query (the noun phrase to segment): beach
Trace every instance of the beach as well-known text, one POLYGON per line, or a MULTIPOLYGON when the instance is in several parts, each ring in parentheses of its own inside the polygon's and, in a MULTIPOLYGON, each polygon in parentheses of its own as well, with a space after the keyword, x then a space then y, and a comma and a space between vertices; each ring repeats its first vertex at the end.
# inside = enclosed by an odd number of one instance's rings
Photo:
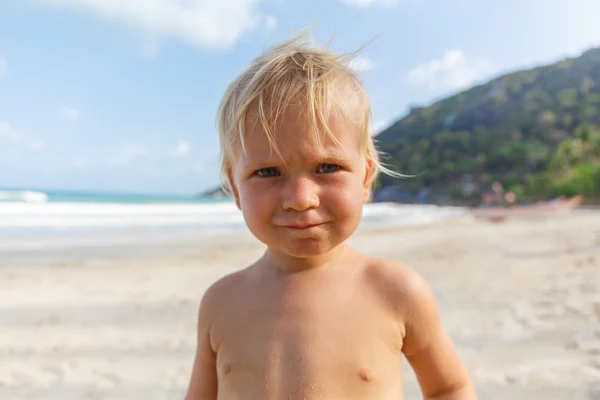
MULTIPOLYGON (((159 236, 126 242, 54 247, 34 250, 30 247, 0 253, 0 399, 28 399, 182 399, 188 384, 195 348, 195 333, 198 304, 206 288, 217 279, 248 264, 262 254, 264 247, 244 231, 211 235, 159 236)), ((472 374, 480 399, 570 399, 600 399, 600 210, 576 210, 570 214, 535 220, 510 220, 497 224, 464 216, 409 226, 387 226, 372 224, 362 228, 349 242, 366 253, 403 262, 415 268, 431 286, 439 302, 444 324, 472 374)), ((420 399, 419 388, 407 363, 404 374, 406 399, 420 399)))

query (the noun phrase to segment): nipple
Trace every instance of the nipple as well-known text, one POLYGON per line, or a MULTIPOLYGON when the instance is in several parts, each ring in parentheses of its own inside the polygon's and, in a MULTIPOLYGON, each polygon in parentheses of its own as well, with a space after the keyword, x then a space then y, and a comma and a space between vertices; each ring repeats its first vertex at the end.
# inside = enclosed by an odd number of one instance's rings
POLYGON ((231 363, 228 362, 224 364, 222 370, 223 374, 226 375, 230 373, 232 369, 231 363))
POLYGON ((368 371, 363 369, 359 371, 359 376, 362 381, 368 382, 372 381, 373 377, 373 375, 368 371))

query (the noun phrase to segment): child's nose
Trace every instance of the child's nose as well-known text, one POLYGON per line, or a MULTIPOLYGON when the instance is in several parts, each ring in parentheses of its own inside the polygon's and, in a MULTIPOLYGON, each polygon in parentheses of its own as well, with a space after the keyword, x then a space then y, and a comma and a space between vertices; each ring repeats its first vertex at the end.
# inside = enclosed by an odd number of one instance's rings
POLYGON ((282 206, 286 210, 302 211, 318 207, 319 203, 318 186, 312 179, 304 177, 296 177, 294 178, 290 178, 285 184, 283 192, 283 202, 282 206))

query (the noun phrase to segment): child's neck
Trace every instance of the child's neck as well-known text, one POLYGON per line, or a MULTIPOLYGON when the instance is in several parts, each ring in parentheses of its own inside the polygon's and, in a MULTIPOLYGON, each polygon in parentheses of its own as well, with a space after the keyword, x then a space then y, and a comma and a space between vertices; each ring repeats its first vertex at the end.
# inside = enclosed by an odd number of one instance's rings
POLYGON ((267 249, 264 258, 266 262, 284 273, 293 273, 316 269, 327 266, 344 257, 346 253, 350 250, 346 244, 342 243, 327 253, 313 257, 302 258, 296 257, 271 249, 267 249))

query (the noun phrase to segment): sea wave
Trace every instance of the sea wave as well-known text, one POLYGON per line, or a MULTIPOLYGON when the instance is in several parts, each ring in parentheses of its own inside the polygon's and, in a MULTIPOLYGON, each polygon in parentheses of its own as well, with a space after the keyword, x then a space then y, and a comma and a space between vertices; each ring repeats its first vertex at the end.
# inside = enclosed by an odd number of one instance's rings
POLYGON ((381 203, 370 203, 363 206, 363 225, 413 225, 460 217, 468 215, 467 209, 461 207, 415 204, 381 203))
POLYGON ((0 205, 0 228, 53 228, 100 227, 197 225, 211 225, 220 224, 243 223, 242 215, 233 203, 197 204, 132 204, 90 203, 56 203, 38 204, 6 203, 0 205))
MULTIPOLYGON (((95 247, 100 246, 114 246, 160 242, 205 235, 216 236, 223 234, 240 233, 249 234, 242 215, 233 202, 208 203, 150 204, 78 203, 59 202, 39 203, 9 202, 0 204, 0 259, 4 253, 25 252, 95 247)), ((410 226, 462 216, 467 212, 461 208, 418 205, 406 205, 381 203, 365 204, 361 228, 372 226, 410 226)))
POLYGON ((11 202, 34 203, 48 203, 48 195, 42 192, 32 191, 14 191, 0 191, 0 202, 11 202))
MULTIPOLYGON (((0 203, 0 228, 52 228, 61 229, 76 228, 172 226, 186 226, 213 227, 218 226, 243 227, 244 222, 242 214, 232 202, 188 204, 123 204, 101 203, 27 203, 14 202, 10 203, 0 203)), ((404 205, 389 203, 372 203, 365 205, 363 212, 363 220, 365 224, 377 223, 402 225, 423 223, 456 216, 464 214, 464 209, 453 207, 443 207, 432 205, 404 205)))

